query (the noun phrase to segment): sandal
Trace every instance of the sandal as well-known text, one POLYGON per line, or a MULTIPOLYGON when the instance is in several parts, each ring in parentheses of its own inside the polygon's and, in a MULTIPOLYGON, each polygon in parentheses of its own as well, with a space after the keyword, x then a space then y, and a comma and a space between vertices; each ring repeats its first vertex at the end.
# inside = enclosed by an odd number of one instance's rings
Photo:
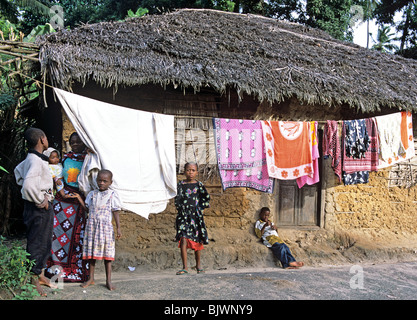
POLYGON ((197 274, 204 273, 205 273, 205 270, 203 269, 195 269, 197 270, 197 274))
POLYGON ((177 273, 176 271, 176 275, 179 275, 188 274, 188 271, 184 269, 179 270, 177 273))

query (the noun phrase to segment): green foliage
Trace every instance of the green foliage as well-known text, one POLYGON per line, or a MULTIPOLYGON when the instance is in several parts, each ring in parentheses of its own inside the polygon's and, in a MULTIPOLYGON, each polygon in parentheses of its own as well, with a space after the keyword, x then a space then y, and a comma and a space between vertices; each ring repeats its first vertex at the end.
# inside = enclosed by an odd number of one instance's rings
POLYGON ((24 41, 27 42, 34 42, 37 36, 43 35, 55 32, 57 31, 52 27, 52 25, 48 23, 44 25, 39 25, 32 30, 29 35, 24 38, 24 41))
POLYGON ((0 112, 9 109, 9 108, 17 103, 17 100, 12 94, 4 92, 2 93, 0 93, 0 112))
POLYGON ((311 26, 316 27, 325 31, 337 39, 342 40, 352 40, 352 30, 350 30, 350 22, 351 16, 349 12, 353 4, 353 0, 311 0, 307 2, 307 6, 306 8, 309 18, 306 23, 311 26))
POLYGON ((415 58, 415 55, 409 53, 417 51, 417 2, 414 0, 404 0, 400 1, 392 0, 381 0, 378 4, 375 10, 375 16, 379 25, 383 26, 384 24, 388 24, 393 27, 395 26, 396 30, 401 36, 399 37, 400 43, 400 47, 397 53, 398 53, 407 57, 415 58), (394 16, 400 12, 403 18, 397 23, 394 22, 394 16))
POLYGON ((17 23, 18 21, 18 14, 19 14, 17 6, 11 1, 5 0, 0 0, 0 18, 2 19, 11 21, 13 23, 17 23))
POLYGON ((217 0, 219 1, 214 1, 214 9, 225 11, 234 12, 235 2, 227 0, 217 0))
POLYGON ((394 40, 396 40, 394 36, 395 36, 395 32, 391 32, 391 28, 388 26, 383 26, 379 28, 375 45, 373 45, 372 49, 383 52, 392 52, 396 50, 398 50, 398 46, 397 46, 391 42, 394 40))
MULTIPOLYGON (((35 122, 34 115, 35 108, 39 106, 39 96, 40 88, 37 81, 31 79, 40 79, 40 71, 36 64, 23 60, 17 58, 5 52, 0 54, 2 65, 0 69, 0 156, 1 160, 0 175, 0 234, 7 235, 21 229, 21 214, 23 205, 20 193, 20 189, 16 184, 13 174, 13 170, 19 162, 23 160, 25 153, 24 130, 35 122), (25 107, 31 112, 22 113, 25 107)), ((0 26, 4 39, 10 41, 22 41, 23 35, 21 31, 22 22, 21 15, 23 11, 19 10, 16 23, 11 23, 15 20, 0 19, 0 26)), ((0 2, 11 4, 10 7, 16 6, 17 2, 0 0, 0 2)), ((0 11, 1 17, 5 17, 4 12, 0 11)), ((27 50, 36 52, 36 50, 27 50)))
POLYGON ((227 1, 225 0, 221 0, 217 1, 213 0, 141 0, 136 2, 136 5, 145 8, 149 8, 149 14, 157 14, 174 11, 175 9, 186 8, 208 8, 212 9, 217 4, 221 5, 227 1))
MULTIPOLYGON (((26 35, 28 34, 35 28, 39 25, 43 25, 49 22, 51 18, 49 13, 45 10, 41 13, 34 8, 27 6, 23 7, 19 7, 20 11, 19 24, 19 29, 26 35)), ((40 0, 39 3, 45 7, 51 7, 52 5, 50 1, 40 0)))
POLYGON ((292 22, 305 23, 306 21, 306 15, 305 8, 302 2, 298 0, 270 0, 266 5, 266 15, 269 17, 279 19, 284 19, 292 22))
POLYGON ((0 171, 5 171, 3 172, 9 173, 7 170, 0 165, 0 171))
POLYGON ((6 290, 13 294, 14 298, 12 299, 23 300, 30 300, 39 295, 34 285, 31 284, 31 275, 29 271, 34 264, 35 263, 28 258, 28 254, 24 248, 16 241, 7 244, 4 237, 0 236, 0 289, 6 290))
POLYGON ((0 30, 2 33, 4 39, 7 40, 9 39, 11 33, 15 33, 17 29, 16 25, 12 23, 8 20, 5 20, 1 19, 0 22, 0 30))
POLYGON ((149 10, 145 8, 139 7, 135 13, 130 9, 128 10, 128 14, 126 18, 130 18, 139 17, 146 15, 149 11, 149 10))
POLYGON ((34 12, 34 13, 44 15, 49 15, 50 11, 50 9, 48 5, 46 5, 39 1, 33 0, 15 0, 16 5, 20 7, 21 8, 27 8, 34 12))

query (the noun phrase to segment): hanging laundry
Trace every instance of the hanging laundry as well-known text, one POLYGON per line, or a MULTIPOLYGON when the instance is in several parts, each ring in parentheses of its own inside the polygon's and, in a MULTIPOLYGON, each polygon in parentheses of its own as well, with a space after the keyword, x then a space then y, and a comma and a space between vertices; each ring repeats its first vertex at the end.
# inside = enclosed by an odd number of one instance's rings
POLYGON ((335 173, 338 177, 340 183, 342 180, 342 157, 340 137, 339 130, 341 130, 341 126, 338 123, 338 121, 332 120, 327 120, 324 127, 323 144, 323 154, 325 158, 332 157, 332 167, 335 173))
POLYGON ((392 159, 399 157, 404 155, 406 151, 403 144, 401 135, 402 113, 395 113, 388 115, 375 117, 377 124, 378 132, 379 136, 380 150, 380 156, 383 161, 388 161, 392 162, 392 159))
POLYGON ((343 152, 343 159, 342 164, 343 172, 348 174, 360 171, 377 171, 379 162, 379 153, 378 134, 376 124, 374 118, 367 118, 367 119, 347 121, 344 121, 342 139, 344 145, 343 152), (359 136, 359 139, 355 138, 359 136))
POLYGON ((217 159, 223 188, 224 190, 233 187, 247 187, 272 194, 274 182, 273 179, 269 177, 266 165, 266 158, 264 150, 264 143, 262 135, 262 131, 261 122, 257 120, 245 120, 231 119, 213 118, 217 159))
POLYGON ((312 160, 312 149, 310 139, 310 122, 270 121, 262 121, 263 136, 265 142, 268 171, 269 176, 279 179, 285 180, 296 179, 302 176, 307 175, 313 179, 314 171, 312 160))
POLYGON ((381 169, 411 158, 415 156, 412 119, 412 113, 404 111, 388 115, 375 117, 377 125, 380 151, 380 156, 378 168, 381 169))
POLYGON ((348 120, 343 122, 343 138, 346 156, 351 158, 358 159, 363 158, 370 144, 370 142, 364 118, 359 120, 348 120))
POLYGON ((343 149, 342 153, 343 155, 342 159, 343 165, 343 182, 345 185, 362 184, 369 182, 369 171, 364 170, 360 170, 360 165, 366 162, 364 160, 371 143, 364 118, 359 120, 349 120, 343 122, 342 131, 342 143, 343 149), (347 173, 345 170, 346 163, 350 160, 358 162, 353 162, 358 165, 353 170, 355 171, 347 173), (362 163, 359 161, 362 160, 362 163))
POLYGON ((176 174, 174 133, 174 116, 146 112, 109 104, 74 94, 58 89, 53 89, 77 132, 87 147, 94 151, 86 156, 82 170, 86 174, 79 176, 80 189, 87 192, 90 188, 88 177, 102 167, 113 171, 113 181, 112 188, 118 191, 122 201, 122 208, 138 214, 146 218, 152 213, 158 213, 164 211, 169 200, 175 196, 177 183, 176 174))
POLYGON ((312 156, 314 173, 312 179, 311 177, 307 175, 297 178, 297 184, 299 188, 302 188, 305 184, 310 185, 312 185, 318 182, 319 182, 319 156, 320 158, 318 146, 317 131, 317 122, 315 121, 311 121, 310 123, 311 139, 310 139, 312 147, 312 156))
MULTIPOLYGON (((411 138, 408 134, 408 127, 411 129, 412 129, 412 119, 411 112, 401 112, 401 140, 403 144, 404 149, 408 150, 407 149, 409 148, 409 144, 408 140, 411 138), (408 122, 408 118, 410 121, 410 123, 409 124, 408 122)), ((411 135, 413 131, 411 130, 411 135)))
POLYGON ((357 171, 359 172, 347 173, 343 172, 343 182, 345 185, 364 184, 369 182, 369 171, 357 171))

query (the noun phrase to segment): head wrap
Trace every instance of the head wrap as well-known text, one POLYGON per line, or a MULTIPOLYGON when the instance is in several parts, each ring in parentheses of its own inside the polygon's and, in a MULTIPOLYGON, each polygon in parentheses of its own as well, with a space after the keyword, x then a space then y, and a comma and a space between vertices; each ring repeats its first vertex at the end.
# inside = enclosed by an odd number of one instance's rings
POLYGON ((55 152, 53 151, 57 152, 59 158, 60 158, 60 154, 59 151, 51 147, 48 148, 48 149, 43 152, 43 154, 49 158, 52 152, 55 152))

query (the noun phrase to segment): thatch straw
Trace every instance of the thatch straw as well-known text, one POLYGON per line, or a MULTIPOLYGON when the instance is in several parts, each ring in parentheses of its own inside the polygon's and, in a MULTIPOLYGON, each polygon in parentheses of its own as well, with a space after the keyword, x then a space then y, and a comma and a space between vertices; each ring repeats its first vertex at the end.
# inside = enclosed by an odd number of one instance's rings
POLYGON ((279 102, 293 96, 304 104, 315 104, 331 106, 345 104, 364 112, 379 110, 382 106, 400 109, 417 110, 417 61, 365 49, 353 44, 336 40, 319 30, 300 25, 252 15, 234 14, 211 10, 196 10, 186 9, 163 15, 151 15, 120 22, 106 22, 82 26, 73 30, 63 30, 39 40, 42 70, 50 75, 53 85, 69 90, 73 81, 84 83, 93 80, 105 87, 125 85, 134 86, 149 83, 198 89, 209 86, 222 94, 230 87, 240 94, 244 92, 255 97, 258 101, 279 102))

